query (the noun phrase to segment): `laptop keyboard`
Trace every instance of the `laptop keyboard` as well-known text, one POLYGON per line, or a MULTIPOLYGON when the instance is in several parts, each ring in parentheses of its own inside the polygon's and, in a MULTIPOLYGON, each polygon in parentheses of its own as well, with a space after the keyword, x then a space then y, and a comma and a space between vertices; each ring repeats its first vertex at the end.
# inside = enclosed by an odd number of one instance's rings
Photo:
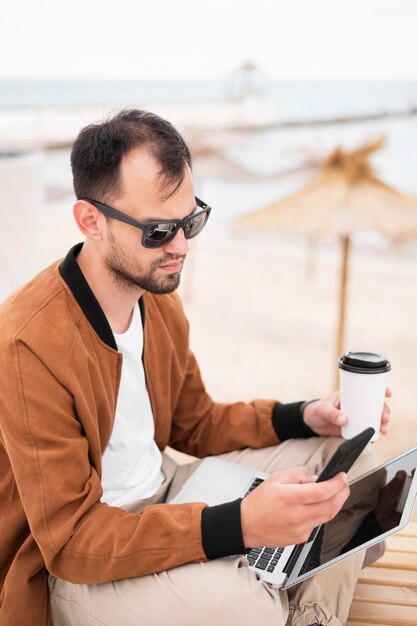
MULTIPOLYGON (((255 547, 250 550, 246 557, 250 565, 260 570, 265 570, 270 573, 274 572, 275 568, 278 564, 278 562, 284 550, 284 547, 255 547)), ((263 482, 264 478, 256 477, 248 489, 244 496, 245 497, 263 482)))

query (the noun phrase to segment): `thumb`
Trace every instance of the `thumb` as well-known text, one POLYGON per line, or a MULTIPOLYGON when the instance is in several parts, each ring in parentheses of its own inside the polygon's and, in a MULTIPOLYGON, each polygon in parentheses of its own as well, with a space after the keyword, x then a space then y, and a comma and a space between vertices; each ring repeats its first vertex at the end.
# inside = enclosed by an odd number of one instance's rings
POLYGON ((339 409, 331 405, 326 403, 323 408, 322 416, 329 422, 337 426, 341 426, 345 425, 348 421, 348 416, 339 409))

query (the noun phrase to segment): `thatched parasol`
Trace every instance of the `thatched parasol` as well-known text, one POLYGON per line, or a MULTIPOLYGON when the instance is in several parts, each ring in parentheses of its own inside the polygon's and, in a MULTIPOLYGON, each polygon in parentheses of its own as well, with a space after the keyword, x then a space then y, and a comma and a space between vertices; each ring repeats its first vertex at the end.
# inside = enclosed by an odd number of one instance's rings
POLYGON ((369 162, 370 155, 384 145, 385 137, 381 138, 350 152, 338 147, 320 165, 318 177, 300 192, 266 206, 258 210, 240 217, 233 223, 239 227, 259 230, 276 231, 318 237, 329 235, 336 236, 341 239, 343 253, 341 268, 339 318, 337 342, 337 356, 343 352, 344 344, 346 289, 348 276, 350 239, 352 234, 360 232, 377 232, 397 241, 417 237, 417 198, 401 193, 379 179, 369 162))

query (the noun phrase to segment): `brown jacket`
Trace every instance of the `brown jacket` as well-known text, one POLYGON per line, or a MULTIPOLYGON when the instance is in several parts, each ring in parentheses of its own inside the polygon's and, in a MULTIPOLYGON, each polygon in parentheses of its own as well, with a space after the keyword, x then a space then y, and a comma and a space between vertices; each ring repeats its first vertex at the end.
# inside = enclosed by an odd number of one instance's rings
MULTIPOLYGON (((191 562, 235 553, 242 549, 239 507, 234 503, 208 508, 202 503, 149 506, 140 516, 102 503, 101 470, 102 455, 112 432, 122 361, 106 318, 83 276, 75 259, 81 245, 73 248, 62 263, 51 265, 15 294, 0 309, 0 626, 44 626, 50 623, 46 572, 75 583, 95 583, 148 574, 191 562), (224 522, 225 532, 218 532, 224 522)), ((175 294, 159 296, 146 293, 140 301, 144 316, 144 364, 155 423, 155 440, 162 451, 167 445, 197 456, 216 454, 246 446, 260 447, 278 443, 278 438, 271 417, 275 402, 258 400, 251 403, 220 404, 213 402, 205 390, 196 361, 189 348, 188 327, 179 299, 175 294)))

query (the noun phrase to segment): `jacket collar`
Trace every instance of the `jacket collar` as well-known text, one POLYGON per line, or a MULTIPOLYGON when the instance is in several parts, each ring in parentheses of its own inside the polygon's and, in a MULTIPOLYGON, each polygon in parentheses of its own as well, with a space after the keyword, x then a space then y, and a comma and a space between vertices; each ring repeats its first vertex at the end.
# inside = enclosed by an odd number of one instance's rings
MULTIPOLYGON (((63 279, 68 286, 89 322, 102 341, 112 348, 117 350, 116 342, 112 331, 108 321, 102 309, 84 276, 76 260, 76 257, 84 244, 80 243, 72 247, 64 259, 59 266, 59 271, 63 279)), ((145 320, 145 311, 143 298, 139 298, 139 304, 143 325, 145 320)))

